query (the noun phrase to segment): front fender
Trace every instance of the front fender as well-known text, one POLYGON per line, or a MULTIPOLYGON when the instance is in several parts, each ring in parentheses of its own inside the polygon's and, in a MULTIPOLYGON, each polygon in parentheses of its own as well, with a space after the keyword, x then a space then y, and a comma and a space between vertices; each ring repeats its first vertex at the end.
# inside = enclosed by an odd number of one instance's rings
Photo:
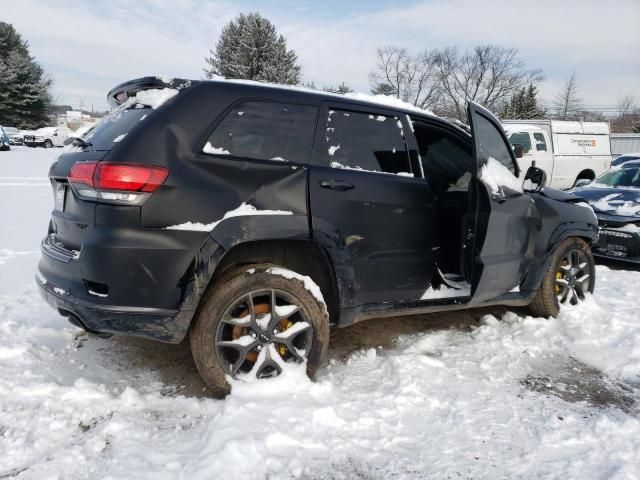
POLYGON ((586 239, 591 243, 596 242, 598 238, 598 222, 593 210, 584 202, 575 202, 575 197, 568 197, 562 200, 553 198, 547 195, 532 195, 540 216, 538 221, 537 230, 534 241, 534 261, 529 267, 521 285, 521 292, 531 292, 537 290, 547 268, 553 252, 560 243, 570 237, 580 237, 586 239))

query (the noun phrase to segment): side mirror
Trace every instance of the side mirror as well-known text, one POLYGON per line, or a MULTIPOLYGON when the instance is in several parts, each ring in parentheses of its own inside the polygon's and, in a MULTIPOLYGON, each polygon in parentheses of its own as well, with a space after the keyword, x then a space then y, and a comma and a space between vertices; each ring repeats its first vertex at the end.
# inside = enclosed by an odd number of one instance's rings
POLYGON ((583 187, 592 183, 592 180, 588 179, 581 179, 577 180, 574 186, 576 188, 583 187))
POLYGON ((53 136, 58 136, 58 134, 59 133, 55 132, 54 131, 53 136))
POLYGON ((524 154, 524 146, 520 144, 514 144, 513 147, 515 156, 517 159, 522 158, 523 158, 524 154))
POLYGON ((524 178, 524 189, 528 191, 539 192, 546 185, 547 177, 545 171, 535 166, 531 166, 527 171, 524 178))

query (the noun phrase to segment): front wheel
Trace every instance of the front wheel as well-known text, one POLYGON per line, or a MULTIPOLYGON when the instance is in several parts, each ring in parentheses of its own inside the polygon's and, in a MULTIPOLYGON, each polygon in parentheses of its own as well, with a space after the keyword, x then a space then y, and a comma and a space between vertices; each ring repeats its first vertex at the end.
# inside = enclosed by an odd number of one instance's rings
POLYGON ((529 307, 534 315, 542 317, 556 317, 559 313, 561 307, 565 305, 575 305, 584 300, 587 293, 592 293, 595 285, 595 265, 592 253, 588 244, 580 238, 570 237, 562 242, 556 247, 539 289, 529 307))
POLYGON ((48 149, 53 147, 53 144, 51 140, 47 139, 44 143, 44 147, 48 149))
POLYGON ((329 340, 329 320, 325 305, 305 287, 304 278, 288 270, 270 265, 257 265, 233 270, 219 279, 209 290, 203 299, 190 335, 191 350, 199 372, 215 396, 222 397, 231 392, 227 376, 234 378, 252 377, 260 379, 279 375, 289 362, 296 363, 306 362, 308 375, 312 378, 325 359, 329 340))

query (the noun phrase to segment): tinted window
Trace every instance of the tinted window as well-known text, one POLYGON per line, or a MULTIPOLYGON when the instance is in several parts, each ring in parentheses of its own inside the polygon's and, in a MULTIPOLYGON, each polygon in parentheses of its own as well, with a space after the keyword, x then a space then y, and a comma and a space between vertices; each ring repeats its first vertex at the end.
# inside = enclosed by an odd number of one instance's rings
POLYGON ((365 170, 392 173, 411 172, 409 158, 405 144, 402 124, 398 117, 348 111, 335 109, 329 111, 326 126, 326 143, 324 153, 327 163, 336 168, 346 167, 365 170))
POLYGON ((496 126, 482 115, 479 114, 473 117, 476 124, 473 127, 476 140, 479 144, 480 152, 478 152, 479 159, 483 164, 487 161, 489 157, 492 157, 501 163, 515 174, 515 167, 508 147, 496 126))
POLYGON ((416 139, 418 144, 421 162, 425 177, 431 184, 436 191, 445 191, 457 185, 455 189, 468 190, 468 181, 464 181, 470 178, 474 167, 471 146, 444 130, 415 120, 413 124, 416 139))
POLYGON ((521 145, 523 148, 524 153, 528 153, 531 149, 531 143, 529 133, 525 132, 519 132, 511 135, 509 140, 512 146, 521 145))
POLYGON ((317 107, 269 102, 247 102, 231 110, 213 132, 202 151, 208 153, 264 160, 282 160, 300 162, 307 162, 309 158, 316 121, 317 107))
POLYGON ((535 133, 533 134, 536 146, 536 150, 539 151, 547 151, 547 146, 546 141, 543 134, 541 133, 535 133))
POLYGON ((149 106, 140 108, 117 109, 106 116, 94 127, 85 133, 82 137, 83 140, 91 143, 90 149, 97 150, 109 150, 133 128, 137 123, 153 110, 149 106))

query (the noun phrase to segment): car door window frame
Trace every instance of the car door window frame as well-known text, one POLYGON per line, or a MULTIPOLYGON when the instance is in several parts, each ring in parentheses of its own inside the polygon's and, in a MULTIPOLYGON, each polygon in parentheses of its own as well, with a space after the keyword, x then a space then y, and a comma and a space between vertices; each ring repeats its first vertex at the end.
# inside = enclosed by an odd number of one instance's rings
POLYGON ((409 167, 411 171, 412 176, 405 176, 389 172, 368 170, 353 168, 348 169, 363 174, 392 175, 397 178, 406 180, 411 179, 420 178, 421 172, 415 170, 415 166, 411 159, 410 146, 408 139, 408 134, 411 128, 407 121, 407 116, 405 113, 378 107, 341 102, 324 101, 320 106, 318 113, 318 118, 311 162, 313 166, 331 169, 340 169, 331 166, 331 162, 326 158, 326 128, 328 128, 328 118, 330 110, 337 110, 369 115, 380 115, 395 118, 400 121, 402 126, 401 130, 409 167))
POLYGON ((218 114, 203 132, 194 140, 192 148, 193 152, 198 158, 205 159, 213 158, 252 162, 265 162, 286 165, 310 165, 314 150, 317 136, 316 134, 319 118, 319 113, 321 109, 321 105, 313 102, 309 102, 290 100, 283 101, 283 100, 270 97, 244 97, 236 99, 218 114), (284 105, 292 105, 315 108, 316 109, 312 136, 308 154, 305 160, 290 160, 284 161, 244 157, 228 154, 218 155, 204 152, 204 148, 213 133, 222 123, 232 111, 242 105, 250 102, 267 103, 272 103, 284 105))

